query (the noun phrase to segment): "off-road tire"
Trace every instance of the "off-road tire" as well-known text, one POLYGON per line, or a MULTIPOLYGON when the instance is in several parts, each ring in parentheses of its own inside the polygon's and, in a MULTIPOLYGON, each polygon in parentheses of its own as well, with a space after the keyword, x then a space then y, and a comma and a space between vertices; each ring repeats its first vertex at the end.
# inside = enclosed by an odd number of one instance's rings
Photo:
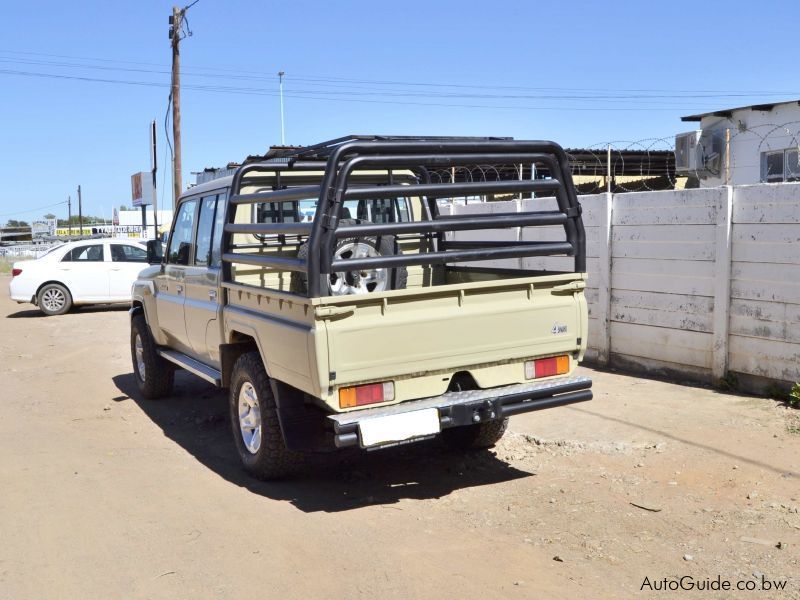
POLYGON ((288 450, 284 442, 277 411, 277 407, 270 382, 259 353, 255 351, 242 354, 234 365, 231 378, 229 397, 230 417, 234 443, 245 470, 253 477, 264 480, 280 479, 293 474, 302 466, 304 457, 302 453, 288 450), (248 381, 255 390, 260 408, 261 426, 261 437, 260 446, 256 453, 251 453, 245 445, 242 434, 239 413, 239 394, 242 387, 248 381))
POLYGON ((174 386, 174 374, 175 370, 171 363, 160 356, 157 352, 155 343, 144 315, 140 313, 133 316, 131 323, 131 352, 134 376, 139 390, 143 397, 147 399, 158 399, 171 394, 174 386), (139 371, 136 347, 137 334, 141 338, 142 356, 145 368, 144 379, 139 371))
POLYGON ((441 432, 442 441, 448 446, 452 448, 461 450, 480 449, 485 449, 493 447, 503 436, 507 428, 508 422, 508 418, 475 424, 445 429, 441 432))
MULTIPOLYGON (((374 236, 343 238, 337 242, 334 252, 343 245, 354 240, 368 243, 374 247, 381 256, 389 256, 398 254, 398 250, 396 249, 393 236, 382 236, 378 239, 374 236)), ((389 279, 389 289, 405 289, 407 285, 408 274, 406 267, 397 267, 390 270, 389 279)), ((307 294, 307 274, 293 271, 290 282, 290 291, 303 295, 307 294)), ((307 241, 298 248, 297 259, 307 260, 309 249, 307 241)), ((358 221, 351 219, 345 219, 338 222, 341 226, 358 224, 358 221)))
POLYGON ((64 314, 70 310, 72 306, 72 298, 70 292, 64 285, 56 283, 50 283, 43 286, 39 291, 37 295, 37 304, 42 313, 48 316, 52 316, 64 314), (48 301, 47 295, 52 295, 63 298, 63 304, 57 308, 53 308, 53 301, 48 301))

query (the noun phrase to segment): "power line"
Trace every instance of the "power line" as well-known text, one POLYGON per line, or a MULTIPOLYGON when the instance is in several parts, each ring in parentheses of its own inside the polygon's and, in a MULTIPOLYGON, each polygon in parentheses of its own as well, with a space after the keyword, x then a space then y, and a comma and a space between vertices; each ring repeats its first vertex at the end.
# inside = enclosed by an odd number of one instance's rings
MULTIPOLYGON (((663 93, 668 94, 699 94, 710 95, 705 97, 768 96, 785 95, 797 95, 798 91, 756 90, 673 89, 663 88, 580 88, 558 87, 540 87, 475 84, 462 84, 435 82, 376 80, 360 78, 355 79, 330 76, 305 75, 292 77, 293 81, 325 83, 351 83, 369 85, 393 85, 417 87, 440 87, 451 88, 524 90, 531 91, 593 92, 602 93, 649 94, 663 93)), ((202 71, 216 71, 224 73, 240 73, 245 75, 237 76, 228 75, 232 78, 263 80, 268 81, 275 77, 270 73, 249 71, 219 67, 183 67, 183 72, 197 71, 194 76, 221 77, 221 75, 203 74, 202 71)), ((153 66, 167 68, 165 64, 78 56, 7 50, 0 50, 0 53, 58 58, 62 58, 124 64, 153 66)), ((158 73, 169 73, 169 71, 159 71, 143 69, 127 69, 120 68, 116 70, 125 70, 158 73)), ((72 66, 84 68, 98 68, 97 65, 66 64, 65 66, 72 66)))
MULTIPOLYGON (((585 100, 645 104, 652 100, 664 104, 683 106, 682 104, 669 102, 671 100, 750 97, 755 94, 739 92, 715 93, 669 94, 653 95, 644 93, 623 95, 618 93, 603 95, 595 93, 578 95, 552 94, 486 94, 422 91, 387 88, 377 90, 373 87, 346 85, 335 83, 322 83, 312 78, 295 76, 294 81, 301 81, 310 86, 320 86, 342 88, 341 92, 334 91, 298 89, 294 93, 321 94, 339 94, 382 97, 455 98, 460 98, 484 100, 570 100, 581 101, 585 100)), ((171 71, 96 65, 84 65, 76 63, 30 60, 11 60, 0 57, 0 62, 19 64, 64 67, 79 69, 86 69, 156 74, 169 74, 171 71)), ((240 76, 229 76, 216 74, 184 73, 189 76, 223 79, 255 80, 264 81, 264 77, 240 76)), ((785 96, 795 92, 761 92, 759 96, 776 95, 785 96)), ((239 90, 247 90, 268 91, 263 88, 233 88, 239 90)))
POLYGON ((66 201, 56 203, 36 208, 26 210, 0 214, 0 217, 5 217, 12 216, 34 212, 67 204, 66 201))
MULTIPOLYGON (((288 92, 284 96, 300 99, 337 102, 353 102, 360 103, 470 108, 523 110, 618 111, 643 110, 664 110, 675 111, 679 107, 604 107, 596 106, 590 107, 498 105, 490 104, 459 104, 435 102, 418 102, 353 98, 351 93, 328 92, 305 90, 299 93, 288 92)), ((154 82, 99 78, 82 76, 0 69, 0 74, 59 79, 150 87, 169 87, 169 84, 154 82)), ((221 86, 185 84, 184 88, 200 91, 278 97, 279 93, 261 88, 242 88, 230 86, 221 86)), ((682 107, 681 111, 702 110, 702 107, 682 107)))

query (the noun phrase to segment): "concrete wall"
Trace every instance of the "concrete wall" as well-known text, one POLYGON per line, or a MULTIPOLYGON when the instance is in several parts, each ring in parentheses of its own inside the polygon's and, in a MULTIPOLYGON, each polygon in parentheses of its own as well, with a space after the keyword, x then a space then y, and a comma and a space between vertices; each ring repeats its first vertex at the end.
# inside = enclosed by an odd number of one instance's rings
MULTIPOLYGON (((589 280, 586 292, 590 313, 589 360, 710 382, 733 372, 750 388, 760 392, 769 380, 787 384, 800 380, 800 184, 761 184, 752 186, 581 196, 587 239, 587 265, 589 280)), ((485 211, 554 210, 554 199, 541 199, 449 207, 454 213, 485 211)), ((565 239, 561 227, 515 229, 485 233, 469 232, 473 239, 565 239)), ((567 270, 572 268, 572 258, 547 257, 502 262, 502 266, 567 270)))

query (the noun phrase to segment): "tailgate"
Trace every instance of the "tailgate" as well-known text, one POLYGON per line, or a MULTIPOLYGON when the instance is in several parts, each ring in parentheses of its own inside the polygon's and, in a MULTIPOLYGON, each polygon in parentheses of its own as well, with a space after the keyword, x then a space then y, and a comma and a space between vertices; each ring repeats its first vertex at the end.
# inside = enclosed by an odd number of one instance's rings
POLYGON ((322 298, 332 315, 324 319, 326 325, 330 370, 335 385, 436 372, 469 371, 481 388, 508 383, 491 379, 484 367, 538 356, 568 353, 576 357, 585 346, 586 306, 583 294, 585 275, 571 273, 500 281, 468 283, 390 292, 377 296, 322 298))

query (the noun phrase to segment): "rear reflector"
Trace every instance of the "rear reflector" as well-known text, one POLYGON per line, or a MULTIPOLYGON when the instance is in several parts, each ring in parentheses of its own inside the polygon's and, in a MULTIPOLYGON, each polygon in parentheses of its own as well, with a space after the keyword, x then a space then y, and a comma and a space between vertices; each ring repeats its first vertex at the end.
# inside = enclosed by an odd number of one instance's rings
POLYGON ((18 276, 22 274, 22 269, 17 268, 13 268, 12 271, 12 278, 18 276))
POLYGON ((384 382, 382 383, 370 384, 358 386, 339 388, 339 402, 340 408, 348 408, 390 401, 394 400, 394 387, 393 382, 384 382))
POLYGON ((565 374, 569 371, 569 355, 563 355, 561 356, 539 359, 532 361, 526 361, 524 366, 526 379, 530 379, 547 377, 565 374))

